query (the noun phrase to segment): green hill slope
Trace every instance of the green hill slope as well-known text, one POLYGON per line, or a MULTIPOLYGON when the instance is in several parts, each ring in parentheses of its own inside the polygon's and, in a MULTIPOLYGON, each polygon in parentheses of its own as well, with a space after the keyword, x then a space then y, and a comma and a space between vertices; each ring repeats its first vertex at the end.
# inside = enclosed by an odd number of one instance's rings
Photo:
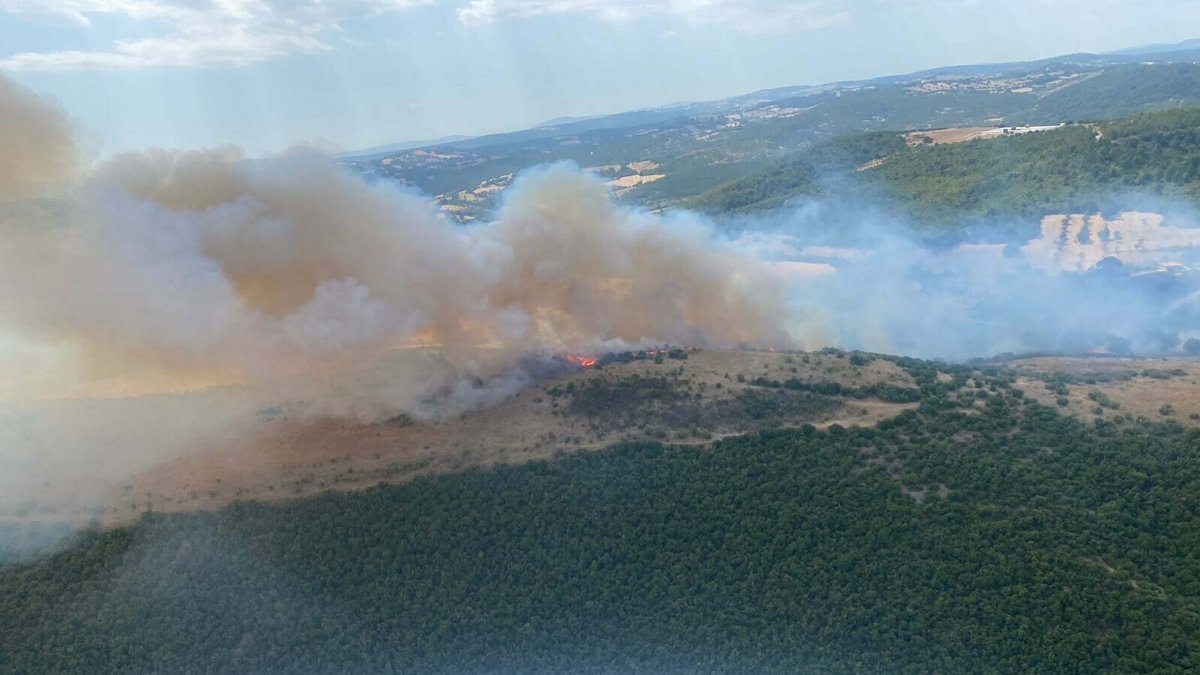
POLYGON ((1200 202, 1200 108, 1187 108, 1136 115, 1102 123, 1069 125, 1055 130, 949 144, 905 146, 899 135, 889 132, 837 139, 809 152, 798 153, 747 178, 731 182, 688 201, 683 205, 709 212, 749 212, 778 206, 795 197, 867 190, 898 207, 927 230, 942 230, 980 219, 1020 218, 1028 222, 1048 213, 1096 211, 1147 206, 1169 199, 1200 202), (856 172, 869 159, 884 160, 876 166, 856 172))
POLYGON ((1198 433, 1123 417, 1086 425, 1024 397, 1004 371, 982 372, 901 360, 921 385, 922 406, 876 428, 774 431, 725 440, 710 448, 635 445, 347 494, 333 494, 275 506, 240 504, 212 514, 147 517, 135 527, 88 536, 63 553, 37 564, 0 568, 0 672, 458 672, 1180 672, 1200 666, 1200 527, 1198 433))
POLYGON ((1015 117, 1012 122, 1024 121, 1031 123, 1056 123, 1062 121, 1104 119, 1200 103, 1200 67, 1187 63, 1159 63, 1155 64, 1131 64, 1115 66, 1094 77, 1054 92, 1040 99, 1029 111, 1015 117))

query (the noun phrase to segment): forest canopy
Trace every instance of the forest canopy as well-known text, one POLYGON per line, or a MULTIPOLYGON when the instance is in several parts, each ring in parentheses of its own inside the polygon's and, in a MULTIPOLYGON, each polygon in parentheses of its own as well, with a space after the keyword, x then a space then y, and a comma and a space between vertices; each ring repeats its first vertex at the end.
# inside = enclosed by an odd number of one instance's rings
POLYGON ((714 213, 743 213, 778 207, 798 198, 819 196, 833 199, 869 196, 896 207, 921 230, 934 233, 974 222, 1019 219, 1028 224, 1049 213, 1106 212, 1115 209, 1157 208, 1170 203, 1200 204, 1200 108, 1192 107, 1139 114, 1106 122, 1069 124, 1053 130, 996 137, 951 144, 907 143, 899 132, 879 132, 838 138, 799 152, 747 178, 736 180, 689 200, 685 205, 714 213))
MULTIPOLYGON (((761 432, 702 446, 636 444, 563 455, 553 460, 428 478, 351 494, 332 493, 280 504, 238 503, 214 513, 148 515, 132 527, 89 533, 52 558, 0 568, 0 671, 7 672, 791 672, 1181 672, 1200 666, 1200 502, 1200 432, 1107 409, 1093 424, 1064 415, 1016 389, 1010 372, 896 359, 920 387, 919 406, 872 428, 835 426, 761 432)), ((762 392, 783 391, 787 384, 766 381, 762 392)), ((1054 389, 1081 385, 1056 379, 1054 389)))

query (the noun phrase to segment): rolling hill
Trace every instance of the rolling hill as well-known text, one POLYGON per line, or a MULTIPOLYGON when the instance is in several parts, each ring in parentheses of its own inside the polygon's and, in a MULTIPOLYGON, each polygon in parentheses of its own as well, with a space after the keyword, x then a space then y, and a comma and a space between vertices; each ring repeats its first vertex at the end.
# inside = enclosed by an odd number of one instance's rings
MULTIPOLYGON (((111 525, 131 522, 147 511, 169 512, 216 508, 237 500, 281 500, 316 494, 329 489, 358 490, 384 482, 403 482, 426 476, 549 458, 565 449, 596 449, 623 442, 670 440, 693 445, 761 429, 875 422, 912 406, 916 398, 911 377, 889 360, 858 364, 839 352, 795 356, 783 353, 677 349, 656 353, 612 354, 599 367, 579 369, 529 386, 504 401, 469 414, 422 419, 404 416, 377 422, 312 415, 301 402, 287 400, 264 406, 243 435, 200 447, 132 474, 103 490, 94 490, 103 478, 88 475, 88 491, 59 473, 45 476, 48 486, 19 500, 0 493, 0 523, 67 522, 111 525), (823 383, 822 391, 766 392, 752 382, 756 377, 823 383)), ((372 364, 371 371, 395 379, 422 360, 436 358, 436 350, 403 349, 372 364)), ((172 414, 149 395, 106 402, 116 417, 172 414)), ((177 409, 232 395, 241 389, 207 388, 169 398, 177 409)), ((63 403, 58 419, 79 418, 90 408, 88 399, 63 403)))
MULTIPOLYGON (((7 672, 652 672, 1183 672, 1196 667, 1200 584, 1193 561, 1200 552, 1200 514, 1193 498, 1200 486, 1196 430, 1174 420, 1195 409, 1195 364, 1086 359, 961 366, 830 352, 824 357, 864 369, 879 361, 902 370, 919 404, 871 426, 834 424, 759 431, 700 445, 641 440, 595 450, 416 479, 347 494, 334 492, 273 504, 238 502, 216 512, 145 515, 133 526, 81 534, 68 549, 38 561, 0 566, 0 670, 7 672), (1178 406, 1143 414, 1144 394, 1171 390, 1178 406)), ((745 383, 765 403, 800 394, 855 401, 853 392, 794 378, 784 360, 745 383)), ((565 408, 590 412, 588 387, 560 394, 565 408)))
POLYGON ((520 131, 346 160, 352 169, 409 184, 435 196, 449 215, 466 222, 481 217, 497 206, 497 197, 518 171, 542 163, 567 160, 592 169, 612 183, 623 200, 652 209, 663 208, 768 167, 781 158, 843 135, 882 130, 908 130, 980 125, 1055 124, 1072 121, 1099 120, 1200 102, 1200 50, 1186 49, 1148 54, 1072 55, 1032 62, 953 67, 863 81, 776 89, 708 103, 685 104, 566 122, 520 131))
POLYGON ((797 153, 751 175, 726 184, 683 202, 683 206, 713 213, 745 213, 778 207, 798 196, 861 198, 866 193, 906 214, 920 231, 936 233, 974 223, 1010 225, 1016 221, 1028 226, 1048 213, 1089 213, 1123 209, 1155 209, 1171 203, 1200 203, 1200 108, 1193 107, 1131 116, 1105 122, 1073 124, 1031 133, 1003 133, 959 143, 936 143, 929 134, 884 132, 843 137, 797 153))

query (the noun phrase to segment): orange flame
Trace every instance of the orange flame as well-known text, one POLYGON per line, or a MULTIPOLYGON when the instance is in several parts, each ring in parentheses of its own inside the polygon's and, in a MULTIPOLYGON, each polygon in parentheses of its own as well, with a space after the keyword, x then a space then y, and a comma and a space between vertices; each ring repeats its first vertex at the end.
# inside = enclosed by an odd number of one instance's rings
POLYGON ((597 358, 568 353, 563 356, 565 360, 582 368, 588 368, 597 365, 598 361, 597 358))

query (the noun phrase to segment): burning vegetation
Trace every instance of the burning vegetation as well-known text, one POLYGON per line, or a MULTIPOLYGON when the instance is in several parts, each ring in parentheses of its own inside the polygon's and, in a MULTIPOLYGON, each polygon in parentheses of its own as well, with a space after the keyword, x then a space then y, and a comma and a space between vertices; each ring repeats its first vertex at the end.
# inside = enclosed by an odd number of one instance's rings
MULTIPOLYGON (((561 358, 566 362, 582 368, 588 368, 615 363, 627 363, 644 360, 650 360, 660 364, 665 358, 686 360, 689 354, 700 351, 698 347, 667 347, 654 349, 638 350, 628 350, 617 352, 609 352, 600 356, 586 356, 578 354, 566 353, 561 358)), ((774 352, 774 348, 767 350, 774 352)))

